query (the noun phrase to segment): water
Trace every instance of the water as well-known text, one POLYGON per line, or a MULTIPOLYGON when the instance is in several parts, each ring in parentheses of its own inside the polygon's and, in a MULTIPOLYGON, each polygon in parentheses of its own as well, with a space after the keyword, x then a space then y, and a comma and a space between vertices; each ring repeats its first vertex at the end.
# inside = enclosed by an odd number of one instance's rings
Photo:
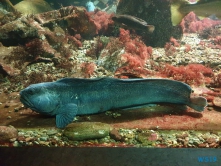
MULTIPOLYGON (((0 51, 1 76, 0 101, 0 126, 12 125, 24 135, 15 138, 11 138, 4 142, 1 146, 21 146, 74 147, 78 146, 139 147, 187 147, 191 148, 204 147, 220 147, 220 120, 221 116, 220 111, 221 104, 220 93, 221 77, 220 73, 221 39, 221 22, 219 17, 213 17, 198 18, 198 7, 204 4, 204 1, 200 1, 195 4, 196 12, 180 13, 175 20, 180 20, 179 24, 174 26, 172 13, 170 9, 178 4, 182 8, 193 8, 193 6, 185 6, 185 2, 181 1, 171 2, 161 0, 155 1, 132 1, 124 0, 120 1, 92 1, 99 10, 87 13, 85 7, 87 1, 46 1, 53 10, 42 14, 30 9, 31 13, 22 17, 3 5, 0 6, 1 11, 8 11, 0 13, 0 40, 1 44, 0 51), (102 122, 106 129, 94 129, 93 136, 102 131, 110 133, 102 138, 98 137, 90 140, 78 141, 71 141, 63 135, 63 130, 55 128, 55 118, 42 115, 23 107, 19 99, 19 91, 34 83, 54 81, 66 77, 89 78, 104 77, 111 77, 128 79, 137 78, 165 78, 172 79, 186 83, 193 89, 195 96, 203 96, 208 100, 208 105, 202 113, 197 112, 189 108, 185 111, 173 104, 159 104, 139 109, 135 108, 131 110, 115 110, 100 114, 80 116, 75 117, 73 124, 81 122, 90 122, 90 126, 96 126, 94 122, 102 122), (114 22, 111 18, 117 14, 130 16, 114 22), (148 31, 149 25, 154 26, 154 32, 148 31), (75 7, 68 6, 73 4, 75 7), (65 7, 60 9, 61 5, 65 7)), ((83 135, 88 127, 82 128, 83 135)), ((214 10, 217 16, 221 14, 214 10)), ((11 1, 14 5, 19 2, 11 1)))

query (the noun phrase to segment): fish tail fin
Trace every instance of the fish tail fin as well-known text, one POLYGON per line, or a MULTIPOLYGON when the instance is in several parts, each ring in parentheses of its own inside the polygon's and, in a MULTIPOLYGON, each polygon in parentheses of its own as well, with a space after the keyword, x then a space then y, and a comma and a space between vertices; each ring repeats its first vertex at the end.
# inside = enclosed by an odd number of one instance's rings
POLYGON ((207 105, 207 101, 206 98, 199 96, 201 97, 192 97, 190 98, 190 102, 189 106, 195 110, 201 112, 202 112, 207 105))
POLYGON ((171 4, 171 21, 173 26, 175 26, 179 24, 183 18, 185 16, 180 12, 179 8, 180 10, 181 4, 179 4, 173 3, 175 4, 171 4))
POLYGON ((147 28, 149 33, 153 33, 154 29, 155 31, 155 26, 151 25, 147 25, 149 26, 147 28))

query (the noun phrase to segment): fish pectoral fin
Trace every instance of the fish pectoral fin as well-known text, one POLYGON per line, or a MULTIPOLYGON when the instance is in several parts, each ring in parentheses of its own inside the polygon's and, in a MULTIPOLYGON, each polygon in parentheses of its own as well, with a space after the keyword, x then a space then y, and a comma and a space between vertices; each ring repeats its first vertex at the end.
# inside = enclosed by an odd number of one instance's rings
POLYGON ((62 105, 59 110, 59 112, 56 116, 56 126, 59 128, 63 128, 67 126, 68 124, 72 122, 77 113, 78 108, 76 104, 69 104, 65 105, 62 105))

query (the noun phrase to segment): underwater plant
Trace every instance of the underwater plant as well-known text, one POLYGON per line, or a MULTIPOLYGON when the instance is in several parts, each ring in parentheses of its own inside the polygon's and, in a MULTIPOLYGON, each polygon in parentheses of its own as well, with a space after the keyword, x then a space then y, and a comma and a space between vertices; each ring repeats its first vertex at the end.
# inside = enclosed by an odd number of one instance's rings
POLYGON ((94 72, 96 68, 96 64, 92 63, 94 62, 88 63, 90 62, 85 62, 81 64, 81 71, 83 72, 83 76, 86 78, 90 78, 94 72))
POLYGON ((125 52, 121 55, 121 60, 123 64, 121 67, 116 70, 116 74, 117 72, 118 74, 122 72, 131 73, 131 72, 138 75, 142 75, 143 74, 145 75, 150 72, 146 70, 148 69, 145 69, 145 65, 148 58, 149 59, 152 53, 152 47, 149 47, 144 44, 137 35, 133 38, 131 38, 129 31, 124 29, 120 28, 120 34, 119 39, 123 44, 125 48, 125 52))
POLYGON ((102 37, 98 36, 94 39, 94 43, 92 43, 90 47, 91 47, 91 48, 87 50, 86 55, 96 59, 98 59, 98 57, 99 57, 102 50, 105 46, 105 44, 102 40, 101 41, 102 37))
POLYGON ((103 11, 94 10, 96 11, 92 12, 87 12, 87 14, 89 17, 89 21, 95 22, 94 23, 96 27, 96 34, 100 34, 103 35, 107 33, 108 31, 110 32, 112 31, 108 29, 114 24, 114 23, 112 19, 113 14, 109 14, 103 11))
POLYGON ((165 42, 167 43, 164 45, 165 54, 168 56, 173 56, 176 51, 176 47, 179 47, 180 45, 176 39, 172 37, 171 37, 169 42, 165 42))
POLYGON ((206 29, 214 27, 221 24, 221 20, 214 20, 209 18, 205 18, 202 20, 199 19, 194 12, 190 12, 189 14, 184 17, 180 24, 181 28, 182 26, 183 32, 184 33, 197 33, 195 32, 199 33, 206 29))
POLYGON ((53 58, 52 59, 52 60, 54 64, 55 67, 58 68, 65 69, 66 73, 67 71, 70 72, 74 69, 75 69, 75 62, 71 61, 66 57, 60 57, 56 58, 57 57, 53 58))
POLYGON ((191 85, 197 85, 210 84, 213 76, 214 74, 211 68, 205 66, 201 64, 189 64, 186 66, 182 66, 182 65, 177 67, 169 64, 165 64, 160 70, 161 75, 162 74, 166 77, 172 78, 172 79, 184 82, 191 85))
POLYGON ((44 54, 43 43, 39 40, 41 39, 36 39, 38 38, 34 39, 25 44, 25 49, 29 54, 31 59, 35 59, 37 56, 42 55, 44 54))
POLYGON ((221 86, 221 73, 217 73, 219 74, 214 75, 212 84, 215 88, 216 87, 220 88, 221 86))
POLYGON ((68 36, 68 42, 72 44, 73 46, 74 44, 77 48, 82 47, 81 36, 80 34, 76 34, 73 36, 68 36))
POLYGON ((7 64, 13 64, 14 67, 20 69, 24 66, 25 62, 29 61, 30 58, 29 57, 28 53, 24 48, 23 46, 18 46, 14 48, 13 49, 10 55, 5 57, 4 59, 7 64))
POLYGON ((216 45, 220 45, 221 47, 221 36, 216 36, 214 40, 214 42, 216 45))

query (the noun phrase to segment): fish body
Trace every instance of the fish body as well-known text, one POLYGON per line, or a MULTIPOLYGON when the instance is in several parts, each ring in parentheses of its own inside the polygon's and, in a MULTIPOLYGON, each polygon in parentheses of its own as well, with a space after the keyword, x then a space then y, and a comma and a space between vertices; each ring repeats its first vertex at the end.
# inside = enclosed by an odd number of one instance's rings
POLYGON ((205 3, 199 3, 191 5, 184 5, 178 1, 176 2, 171 4, 171 18, 173 25, 175 25, 179 24, 184 16, 188 14, 188 13, 192 11, 198 16, 202 18, 204 17, 208 17, 214 15, 218 18, 221 19, 221 1, 213 1, 205 3))
POLYGON ((155 27, 152 25, 147 25, 149 24, 145 21, 139 18, 129 15, 116 15, 112 17, 112 19, 114 22, 119 24, 122 25, 126 26, 128 28, 140 30, 146 31, 150 33, 151 33, 154 31, 155 27))
POLYGON ((46 12, 53 10, 53 9, 46 1, 42 0, 35 0, 29 1, 31 0, 24 0, 20 2, 15 5, 14 8, 18 11, 26 15, 31 14, 36 14, 46 12))
POLYGON ((34 111, 52 116, 56 116, 56 126, 59 128, 63 128, 70 123, 71 123, 76 115, 94 114, 113 109, 126 109, 136 107, 141 107, 150 104, 165 103, 186 105, 198 111, 203 111, 207 103, 205 98, 201 97, 189 98, 192 91, 190 87, 186 84, 181 82, 165 79, 126 79, 104 78, 89 79, 71 78, 65 78, 54 82, 49 82, 34 84, 31 85, 20 92, 20 99, 24 106, 28 107, 34 111))

